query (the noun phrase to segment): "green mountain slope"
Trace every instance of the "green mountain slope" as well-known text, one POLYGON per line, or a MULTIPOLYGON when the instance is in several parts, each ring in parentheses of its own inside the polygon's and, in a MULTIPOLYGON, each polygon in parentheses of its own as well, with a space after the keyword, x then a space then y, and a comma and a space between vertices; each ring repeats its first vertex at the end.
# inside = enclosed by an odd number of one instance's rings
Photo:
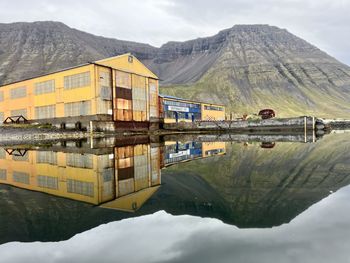
POLYGON ((301 39, 284 30, 274 27, 258 26, 234 26, 227 34, 224 47, 220 51, 220 55, 210 68, 198 81, 186 84, 182 83, 163 86, 162 92, 171 95, 187 97, 225 104, 229 112, 239 115, 246 113, 256 113, 263 108, 274 108, 279 116, 292 116, 309 114, 322 117, 348 117, 350 112, 350 69, 325 53, 301 39))

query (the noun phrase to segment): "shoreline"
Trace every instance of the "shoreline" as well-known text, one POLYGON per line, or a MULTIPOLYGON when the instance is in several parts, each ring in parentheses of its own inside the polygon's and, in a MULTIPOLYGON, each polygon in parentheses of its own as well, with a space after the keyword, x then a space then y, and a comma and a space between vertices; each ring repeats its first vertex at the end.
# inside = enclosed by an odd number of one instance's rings
POLYGON ((162 129, 151 131, 131 131, 109 132, 96 132, 72 130, 65 130, 46 126, 26 125, 7 125, 0 126, 0 145, 9 145, 30 144, 38 142, 65 140, 76 140, 90 138, 113 137, 121 137, 142 135, 155 136, 187 135, 210 134, 222 134, 226 133, 235 134, 253 134, 257 135, 286 134, 294 134, 302 132, 309 133, 313 131, 318 132, 324 132, 320 135, 325 134, 324 130, 333 130, 350 128, 350 120, 332 119, 317 119, 318 124, 313 124, 309 122, 305 122, 305 127, 302 121, 304 117, 295 118, 273 119, 257 121, 253 122, 245 121, 236 122, 234 126, 228 128, 227 122, 223 122, 222 128, 216 123, 212 123, 207 128, 201 124, 194 125, 190 123, 180 123, 177 125, 172 124, 170 128, 166 129, 162 129), (321 130, 317 130, 316 126, 321 123, 323 126, 321 130))

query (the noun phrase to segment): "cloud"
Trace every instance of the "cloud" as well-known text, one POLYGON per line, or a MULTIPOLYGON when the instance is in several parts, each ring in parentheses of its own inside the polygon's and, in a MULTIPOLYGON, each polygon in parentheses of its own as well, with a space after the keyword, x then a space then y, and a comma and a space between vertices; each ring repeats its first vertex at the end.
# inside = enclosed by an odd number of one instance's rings
POLYGON ((98 3, 92 0, 78 0, 74 1, 62 0, 2 0, 2 7, 0 11, 0 22, 32 21, 43 20, 54 20, 63 22, 72 27, 95 34, 115 38, 149 43, 158 47, 168 41, 181 41, 215 34, 219 31, 237 24, 269 24, 284 28, 324 50, 344 62, 350 63, 350 54, 348 50, 350 43, 349 33, 350 17, 347 12, 350 8, 350 1, 346 0, 263 0, 190 0, 136 0, 132 1, 118 0, 106 0, 98 3))
POLYGON ((151 215, 106 224, 77 235, 66 241, 41 243, 43 242, 26 243, 12 242, 0 246, 1 259, 5 262, 52 262, 56 263, 65 262, 196 262, 255 262, 268 263, 272 261, 277 262, 315 262, 320 263, 327 262, 348 262, 349 255, 348 248, 350 244, 350 205, 348 201, 350 196, 350 187, 348 186, 331 195, 301 214, 288 224, 269 229, 239 229, 234 226, 227 225, 216 219, 202 218, 190 216, 173 216, 162 211, 151 215))

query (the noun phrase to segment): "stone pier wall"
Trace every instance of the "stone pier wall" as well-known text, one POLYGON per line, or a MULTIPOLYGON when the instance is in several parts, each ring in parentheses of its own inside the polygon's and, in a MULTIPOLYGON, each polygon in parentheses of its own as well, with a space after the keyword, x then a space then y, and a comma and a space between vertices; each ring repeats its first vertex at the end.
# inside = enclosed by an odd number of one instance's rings
POLYGON ((307 117, 285 118, 277 118, 261 120, 256 120, 222 121, 203 121, 191 123, 178 123, 164 124, 164 129, 171 130, 221 130, 254 131, 265 131, 272 130, 270 131, 283 130, 304 130, 306 125, 307 130, 314 129, 315 118, 308 116, 307 117))

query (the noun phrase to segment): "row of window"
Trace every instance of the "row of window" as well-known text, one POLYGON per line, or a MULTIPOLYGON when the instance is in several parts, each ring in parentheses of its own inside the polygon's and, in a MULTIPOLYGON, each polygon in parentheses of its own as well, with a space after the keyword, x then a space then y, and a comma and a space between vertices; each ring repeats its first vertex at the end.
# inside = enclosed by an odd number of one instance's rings
POLYGON ((44 119, 55 118, 56 116, 56 106, 54 105, 48 105, 50 106, 45 106, 35 107, 35 118, 38 119, 44 119))
MULTIPOLYGON (((86 196, 93 197, 94 195, 94 184, 91 182, 85 182, 71 179, 67 179, 67 193, 74 193, 86 196)), ((37 184, 39 187, 58 190, 58 178, 56 177, 41 175, 37 175, 37 184)), ((30 176, 28 173, 13 171, 13 181, 15 182, 30 185, 30 176)), ((0 171, 0 180, 7 180, 7 171, 2 169, 0 171)))
POLYGON ((22 98, 27 96, 27 89, 24 85, 23 87, 19 87, 11 89, 10 92, 10 98, 13 99, 22 98))
MULTIPOLYGON (((77 74, 64 77, 64 89, 71 89, 89 86, 91 82, 90 72, 85 72, 77 74)), ((55 92, 55 80, 46 80, 48 81, 39 82, 34 84, 34 95, 38 95, 55 92)), ((22 86, 20 87, 12 88, 10 91, 10 99, 14 99, 23 98, 27 96, 27 86, 22 86)), ((4 100, 4 91, 0 91, 0 102, 4 100)), ((104 78, 108 84, 108 77, 104 77, 104 78)))
MULTIPOLYGON (((89 70, 88 72, 85 72, 67 76, 64 76, 64 89, 73 89, 88 86, 91 84, 91 78, 89 70)), ((111 86, 111 75, 107 72, 100 72, 101 96, 103 96, 103 99, 111 100, 110 84, 111 86)), ((55 79, 39 82, 34 84, 34 94, 38 95, 56 92, 55 91, 55 79)), ((118 72, 116 75, 116 86, 131 89, 131 73, 118 72)), ((27 96, 27 88, 24 86, 20 87, 17 87, 10 90, 10 98, 12 99, 23 98, 27 96)), ((140 76, 135 76, 135 85, 140 88, 144 89, 145 85, 145 78, 140 76)), ((0 102, 4 100, 4 92, 0 90, 0 102)), ((157 88, 153 84, 151 87, 152 91, 157 88)))
POLYGON ((165 111, 164 113, 164 117, 168 119, 177 119, 175 120, 182 119, 190 120, 194 121, 197 120, 201 120, 201 113, 191 113, 181 112, 169 111, 165 111))
POLYGON ((52 93, 55 92, 55 80, 47 80, 49 81, 38 82, 40 83, 35 83, 34 88, 34 93, 35 95, 39 95, 48 93, 52 93))
POLYGON ((76 116, 85 116, 90 114, 91 112, 91 101, 79 101, 81 102, 65 103, 64 105, 64 109, 65 117, 76 116))
MULTIPOLYGON (((91 114, 91 101, 80 101, 82 102, 67 103, 64 105, 65 117, 74 116, 83 116, 91 114)), ((47 106, 43 106, 35 107, 35 119, 44 119, 55 118, 56 116, 56 105, 49 105, 47 106)), ((26 118, 28 118, 27 109, 16 109, 18 110, 13 110, 10 112, 10 116, 22 116, 26 118)), ((0 121, 3 122, 4 120, 4 113, 0 111, 0 121)))
POLYGON ((205 110, 219 111, 223 111, 224 110, 223 107, 216 106, 212 106, 206 105, 204 107, 205 110))
POLYGON ((196 108, 200 108, 200 104, 187 103, 183 102, 168 100, 164 100, 164 104, 166 105, 175 106, 183 107, 196 108))
POLYGON ((63 77, 64 78, 64 88, 67 89, 71 89, 78 88, 86 86, 89 86, 91 82, 90 73, 91 72, 85 72, 81 73, 63 77))

